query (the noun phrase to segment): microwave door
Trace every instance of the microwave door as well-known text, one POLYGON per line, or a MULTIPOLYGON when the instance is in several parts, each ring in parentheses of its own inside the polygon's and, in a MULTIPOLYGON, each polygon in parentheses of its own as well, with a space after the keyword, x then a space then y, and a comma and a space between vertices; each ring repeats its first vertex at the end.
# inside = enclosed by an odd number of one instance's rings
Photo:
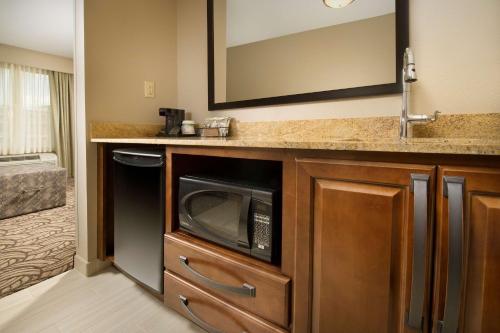
MULTIPOLYGON (((242 223, 242 212, 249 209, 245 207, 250 196, 242 191, 229 191, 226 189, 214 189, 199 190, 191 192, 182 198, 181 207, 193 228, 202 236, 211 240, 232 246, 236 246, 241 237, 240 227, 242 223)), ((243 219, 247 219, 248 212, 243 219)))

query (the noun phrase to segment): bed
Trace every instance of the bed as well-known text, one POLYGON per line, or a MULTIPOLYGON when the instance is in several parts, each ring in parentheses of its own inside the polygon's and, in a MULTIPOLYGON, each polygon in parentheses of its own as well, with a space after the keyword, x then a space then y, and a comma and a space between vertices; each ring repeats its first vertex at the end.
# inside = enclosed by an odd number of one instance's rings
POLYGON ((66 188, 67 176, 66 169, 47 164, 42 164, 24 165, 19 165, 0 168, 0 219, 3 219, 47 209, 66 205, 66 188))

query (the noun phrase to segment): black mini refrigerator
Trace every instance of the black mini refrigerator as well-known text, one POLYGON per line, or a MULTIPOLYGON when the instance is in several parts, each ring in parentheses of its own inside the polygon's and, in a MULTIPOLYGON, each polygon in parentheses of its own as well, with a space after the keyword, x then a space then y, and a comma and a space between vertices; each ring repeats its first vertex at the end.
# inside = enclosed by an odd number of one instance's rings
POLYGON ((140 282, 158 292, 163 294, 163 241, 165 218, 165 150, 131 149, 117 149, 113 150, 114 184, 114 265, 140 282))

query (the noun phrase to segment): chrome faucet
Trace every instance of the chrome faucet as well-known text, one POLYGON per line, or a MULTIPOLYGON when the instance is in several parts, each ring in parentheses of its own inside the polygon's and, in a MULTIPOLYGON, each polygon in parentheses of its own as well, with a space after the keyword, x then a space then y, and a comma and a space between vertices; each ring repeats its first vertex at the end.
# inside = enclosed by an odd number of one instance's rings
POLYGON ((413 115, 409 114, 410 87, 411 83, 416 82, 417 78, 413 53, 410 48, 406 48, 404 56, 402 75, 403 92, 402 111, 400 119, 400 139, 406 139, 408 135, 408 123, 418 122, 422 123, 431 122, 436 120, 440 111, 435 111, 434 115, 413 115))

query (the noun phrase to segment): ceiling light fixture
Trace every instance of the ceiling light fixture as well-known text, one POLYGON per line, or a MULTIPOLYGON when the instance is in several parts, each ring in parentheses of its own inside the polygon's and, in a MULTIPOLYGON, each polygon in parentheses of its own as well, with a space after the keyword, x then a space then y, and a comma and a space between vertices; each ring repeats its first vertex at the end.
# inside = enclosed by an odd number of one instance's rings
POLYGON ((334 8, 342 8, 347 6, 356 0, 323 0, 324 4, 329 7, 334 8))

